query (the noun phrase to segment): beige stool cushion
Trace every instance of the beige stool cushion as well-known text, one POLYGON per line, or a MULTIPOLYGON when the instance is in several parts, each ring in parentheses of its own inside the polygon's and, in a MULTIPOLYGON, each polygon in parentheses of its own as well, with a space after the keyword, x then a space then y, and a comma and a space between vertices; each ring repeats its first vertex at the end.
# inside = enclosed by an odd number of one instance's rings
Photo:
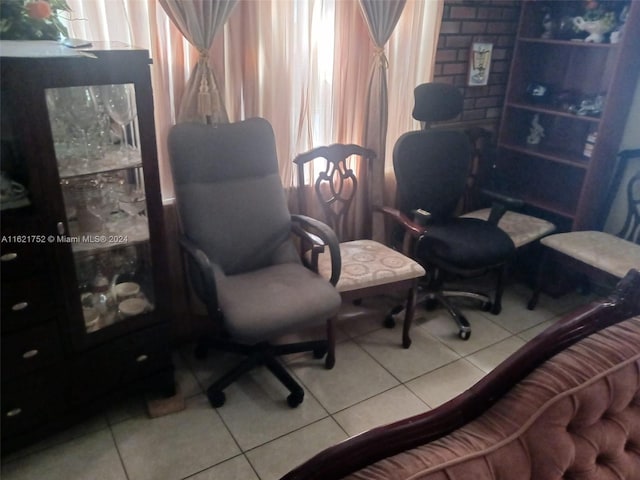
POLYGON ((640 269, 640 245, 625 240, 608 233, 597 231, 577 231, 551 235, 542 239, 541 243, 546 246, 591 266, 620 278, 624 277, 631 268, 640 269))
MULTIPOLYGON (((340 277, 336 287, 339 292, 344 292, 416 278, 425 275, 425 270, 420 264, 408 257, 378 242, 371 240, 357 240, 341 243, 340 247, 342 267, 340 277)), ((318 257, 318 272, 327 279, 331 277, 331 265, 329 253, 325 252, 318 257)))
MULTIPOLYGON (((510 236, 516 248, 520 247, 547 235, 555 230, 555 224, 542 219, 512 211, 506 211, 499 221, 497 226, 510 236)), ((462 217, 475 218, 488 220, 491 209, 487 208, 463 214, 462 217)))

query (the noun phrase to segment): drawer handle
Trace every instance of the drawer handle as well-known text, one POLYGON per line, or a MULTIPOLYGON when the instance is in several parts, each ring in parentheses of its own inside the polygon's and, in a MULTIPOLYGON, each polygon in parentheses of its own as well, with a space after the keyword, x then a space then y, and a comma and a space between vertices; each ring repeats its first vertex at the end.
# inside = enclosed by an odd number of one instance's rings
POLYGON ((9 252, 11 253, 7 253, 0 256, 0 261, 5 262, 11 261, 15 260, 18 256, 18 254, 14 252, 9 252))
POLYGON ((13 417, 18 416, 22 412, 21 408, 15 408, 13 409, 8 411, 6 414, 7 417, 13 417))
POLYGON ((29 359, 34 357, 38 355, 39 353, 40 352, 36 349, 32 349, 23 353, 22 357, 25 359, 29 359))
POLYGON ((148 356, 145 354, 141 354, 136 358, 136 362, 140 363, 144 362, 148 360, 148 356))
POLYGON ((20 302, 15 304, 11 307, 12 312, 13 311, 20 311, 25 309, 29 306, 28 302, 20 302))

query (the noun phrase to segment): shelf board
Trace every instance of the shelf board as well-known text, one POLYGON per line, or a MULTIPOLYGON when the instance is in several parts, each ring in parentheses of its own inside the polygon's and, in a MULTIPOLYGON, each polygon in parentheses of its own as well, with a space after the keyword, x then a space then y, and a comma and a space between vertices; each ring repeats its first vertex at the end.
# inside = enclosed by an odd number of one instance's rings
POLYGON ((563 117, 572 119, 573 120, 589 122, 596 124, 600 122, 600 117, 596 117, 585 115, 579 115, 557 109, 549 108, 548 106, 544 106, 520 102, 514 101, 508 101, 506 105, 510 108, 520 109, 538 113, 563 117))
POLYGON ((533 207, 550 212, 557 215, 573 220, 575 217, 575 212, 569 210, 569 209, 560 207, 560 206, 546 202, 537 198, 527 198, 526 196, 522 199, 525 203, 533 207))
POLYGON ((581 39, 570 40, 548 39, 522 36, 518 38, 518 41, 525 43, 530 43, 554 45, 578 47, 581 48, 614 48, 619 44, 586 42, 581 39))
POLYGON ((589 159, 575 156, 569 156, 561 152, 540 147, 534 148, 516 144, 500 142, 498 146, 502 148, 524 154, 541 158, 581 169, 587 169, 589 159))

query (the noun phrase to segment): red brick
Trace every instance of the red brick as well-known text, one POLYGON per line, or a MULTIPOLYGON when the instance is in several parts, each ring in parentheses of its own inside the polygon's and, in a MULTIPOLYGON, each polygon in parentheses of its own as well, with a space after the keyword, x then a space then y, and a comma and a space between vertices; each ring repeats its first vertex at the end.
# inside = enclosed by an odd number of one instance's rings
POLYGON ((517 24, 514 22, 510 22, 503 21, 499 22, 489 22, 487 25, 487 33, 496 33, 513 34, 517 29, 517 24))
POLYGON ((457 35, 453 36, 446 36, 446 46, 455 48, 458 47, 466 47, 468 48, 471 44, 473 37, 468 35, 457 35))
POLYGON ((460 32, 460 22, 444 21, 441 24, 440 33, 443 34, 456 34, 460 32))
POLYGON ((477 11, 475 7, 463 6, 452 6, 450 12, 450 17, 457 19, 474 19, 477 15, 477 11))
POLYGON ((444 64, 443 67, 443 74, 448 75, 464 73, 465 72, 467 68, 466 64, 462 63, 452 63, 448 64, 444 64))
POLYGON ((475 103, 475 107, 478 108, 494 107, 500 105, 502 100, 501 98, 497 97, 484 97, 476 99, 475 103))
POLYGON ((468 21, 462 23, 461 33, 478 34, 485 33, 487 28, 487 22, 477 21, 472 22, 468 21))
POLYGON ((439 49, 436 54, 436 62, 450 62, 458 60, 458 50, 449 49, 451 50, 443 49, 439 49))

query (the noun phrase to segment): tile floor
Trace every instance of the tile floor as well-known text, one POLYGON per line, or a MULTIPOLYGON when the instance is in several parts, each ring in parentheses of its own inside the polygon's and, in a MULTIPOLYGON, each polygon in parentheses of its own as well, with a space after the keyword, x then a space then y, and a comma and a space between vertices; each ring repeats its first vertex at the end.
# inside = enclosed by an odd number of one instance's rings
POLYGON ((556 300, 544 296, 533 313, 524 307, 530 291, 517 283, 506 290, 501 314, 497 316, 475 310, 466 311, 474 332, 468 341, 458 340, 456 327, 443 310, 428 312, 418 310, 412 333, 413 344, 407 351, 400 347, 401 326, 391 329, 381 328, 385 299, 371 301, 360 307, 345 306, 339 323, 336 368, 326 371, 321 361, 300 355, 287 359, 288 366, 306 389, 305 401, 296 409, 287 408, 285 389, 265 370, 254 371, 226 390, 227 403, 218 410, 211 409, 203 392, 210 380, 235 360, 231 356, 213 353, 202 363, 193 359, 191 348, 186 347, 175 353, 177 380, 186 399, 186 410, 159 418, 149 419, 143 398, 131 398, 99 416, 28 448, 2 458, 1 477, 5 480, 179 480, 275 480, 299 463, 324 448, 373 427, 434 408, 466 389, 562 314, 591 299, 577 294, 566 295, 556 300))

